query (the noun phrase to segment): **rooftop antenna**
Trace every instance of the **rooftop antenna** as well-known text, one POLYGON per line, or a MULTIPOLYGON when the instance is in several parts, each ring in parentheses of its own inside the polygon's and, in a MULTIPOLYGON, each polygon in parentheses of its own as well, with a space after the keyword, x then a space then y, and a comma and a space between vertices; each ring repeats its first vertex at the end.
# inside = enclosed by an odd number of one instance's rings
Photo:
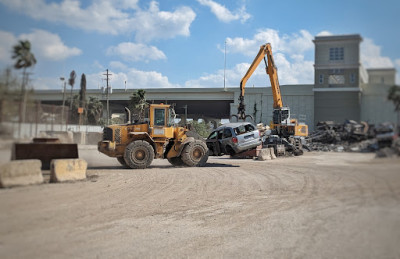
POLYGON ((125 93, 127 90, 126 83, 126 79, 125 82, 125 93))

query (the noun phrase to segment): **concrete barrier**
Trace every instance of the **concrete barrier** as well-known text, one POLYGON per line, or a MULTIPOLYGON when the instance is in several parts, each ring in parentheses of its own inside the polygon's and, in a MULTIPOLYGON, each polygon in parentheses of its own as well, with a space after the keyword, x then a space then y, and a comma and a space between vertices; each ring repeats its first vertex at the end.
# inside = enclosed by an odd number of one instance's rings
POLYGON ((84 159, 54 159, 51 162, 50 170, 51 168, 50 182, 58 182, 73 181, 86 179, 86 175, 87 163, 84 159))
POLYGON ((43 183, 43 178, 41 170, 41 160, 31 159, 33 160, 18 160, 9 162, 4 164, 0 166, 0 187, 4 188, 9 187, 20 186, 43 183))
POLYGON ((275 154, 273 146, 272 148, 265 148, 261 149, 258 156, 257 157, 258 160, 263 161, 274 159, 276 159, 276 155, 275 154))
POLYGON ((274 148, 272 147, 268 149, 270 149, 271 160, 272 159, 276 159, 277 158, 275 154, 274 148))
POLYGON ((268 148, 264 148, 262 149, 261 149, 257 158, 258 160, 262 161, 271 160, 271 158, 270 149, 268 148))

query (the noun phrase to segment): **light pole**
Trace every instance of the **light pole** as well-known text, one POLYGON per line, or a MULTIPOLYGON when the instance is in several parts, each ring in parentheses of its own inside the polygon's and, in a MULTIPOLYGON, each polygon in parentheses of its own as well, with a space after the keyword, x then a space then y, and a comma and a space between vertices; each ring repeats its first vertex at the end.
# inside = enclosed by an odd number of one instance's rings
POLYGON ((225 41, 225 45, 224 60, 224 89, 226 92, 226 39, 225 41))
POLYGON ((62 108, 61 121, 61 125, 64 124, 64 113, 65 99, 66 83, 65 79, 64 77, 60 77, 60 79, 62 83, 63 91, 62 89, 63 93, 63 99, 62 108))

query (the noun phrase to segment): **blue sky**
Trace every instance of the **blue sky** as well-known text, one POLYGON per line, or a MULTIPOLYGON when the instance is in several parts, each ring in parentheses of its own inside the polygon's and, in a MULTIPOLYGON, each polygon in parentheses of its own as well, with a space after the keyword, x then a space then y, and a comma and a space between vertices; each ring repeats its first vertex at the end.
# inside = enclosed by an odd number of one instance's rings
MULTIPOLYGON (((0 71, 13 64, 11 57, 12 46, 22 39, 29 39, 38 62, 32 70, 32 84, 35 89, 61 89, 60 77, 68 78, 71 71, 75 70, 79 78, 85 72, 88 82, 88 88, 98 88, 105 84, 102 76, 108 68, 112 74, 111 82, 112 88, 125 88, 125 81, 128 88, 197 87, 224 87, 224 51, 226 43, 226 87, 239 87, 239 82, 257 53, 260 45, 271 42, 281 84, 313 84, 314 45, 311 40, 317 35, 344 34, 359 33, 364 39, 361 45, 361 61, 366 68, 394 67, 400 71, 400 36, 398 32, 400 1, 317 1, 305 0, 301 1, 223 0, 195 0, 187 1, 169 0, 155 1, 133 0, 58 0, 0 0, 0 71)), ((261 65, 248 82, 248 86, 269 86, 269 81, 261 65)), ((398 74, 396 83, 400 82, 398 74)))

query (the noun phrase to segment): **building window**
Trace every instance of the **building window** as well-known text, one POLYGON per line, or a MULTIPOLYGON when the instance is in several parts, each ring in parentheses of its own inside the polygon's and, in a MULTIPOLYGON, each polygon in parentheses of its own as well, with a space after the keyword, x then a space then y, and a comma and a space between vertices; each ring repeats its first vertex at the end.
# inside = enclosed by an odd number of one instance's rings
POLYGON ((325 75, 321 74, 319 76, 319 84, 323 84, 324 82, 324 76, 325 75))
POLYGON ((343 70, 341 69, 331 69, 331 74, 343 74, 343 70))
POLYGON ((350 76, 350 83, 355 83, 356 81, 356 77, 354 73, 351 73, 350 76))
POLYGON ((329 75, 328 81, 330 85, 341 85, 345 84, 345 77, 342 75, 329 75))
POLYGON ((330 48, 329 51, 329 58, 331 61, 344 60, 344 48, 342 47, 338 47, 334 48, 330 48))

